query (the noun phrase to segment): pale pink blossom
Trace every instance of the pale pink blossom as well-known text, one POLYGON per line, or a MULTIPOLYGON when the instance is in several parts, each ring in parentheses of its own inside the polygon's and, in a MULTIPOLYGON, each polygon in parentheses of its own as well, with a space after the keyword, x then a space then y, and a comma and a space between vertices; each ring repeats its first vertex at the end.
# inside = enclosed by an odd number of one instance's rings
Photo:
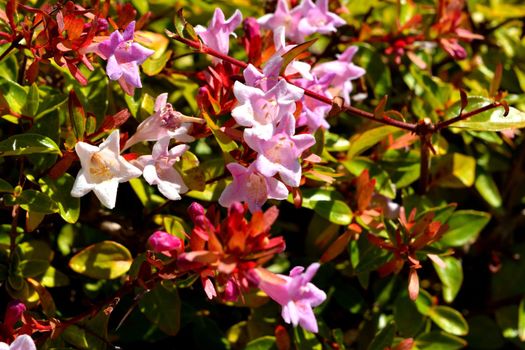
POLYGON ((312 280, 320 266, 318 263, 313 263, 305 271, 304 267, 298 266, 293 268, 290 272, 289 276, 278 274, 277 275, 260 268, 255 270, 256 276, 259 280, 258 287, 268 295, 272 299, 282 306, 282 310, 281 315, 286 323, 290 323, 295 327, 299 325, 308 331, 316 333, 318 329, 317 321, 312 308, 317 306, 324 302, 326 298, 326 293, 310 282, 312 280))
POLYGON ((288 194, 288 190, 283 183, 272 177, 268 177, 263 175, 256 170, 254 163, 250 164, 248 168, 236 163, 229 163, 227 167, 233 177, 233 182, 228 185, 223 192, 218 200, 221 205, 225 207, 230 207, 233 203, 240 202, 246 202, 249 209, 252 213, 261 209, 263 204, 269 199, 274 199, 283 200, 287 198, 288 194))
POLYGON ((191 122, 204 123, 203 119, 186 116, 175 110, 170 103, 167 103, 168 93, 163 93, 156 98, 154 109, 154 114, 144 120, 138 127, 134 135, 128 139, 124 147, 124 150, 139 142, 146 141, 157 141, 166 137, 172 138, 180 142, 190 142, 195 139, 188 134, 191 127, 191 122))
MULTIPOLYGON (((208 27, 207 28, 200 25, 195 26, 195 31, 201 38, 204 44, 223 54, 228 54, 229 50, 229 39, 230 35, 235 36, 234 30, 239 26, 242 21, 242 13, 238 10, 226 21, 224 14, 220 8, 216 8, 213 16, 208 27)), ((214 58, 215 63, 221 60, 214 58)))
POLYGON ((349 95, 352 90, 352 80, 355 80, 364 75, 367 71, 351 62, 358 49, 356 46, 351 46, 342 53, 337 56, 337 60, 323 63, 316 65, 312 70, 312 74, 313 74, 320 78, 327 75, 331 75, 332 79, 326 83, 332 96, 340 96, 344 98, 346 104, 350 104, 350 99, 349 95))
POLYGON ((259 153, 254 163, 258 172, 267 177, 271 177, 278 173, 285 184, 294 187, 298 187, 301 179, 301 167, 299 158, 303 152, 315 143, 315 138, 309 134, 304 134, 294 135, 295 131, 295 121, 292 115, 285 117, 277 127, 273 136, 268 140, 263 140, 259 138, 253 129, 249 129, 244 132, 244 138, 249 147, 259 153))
POLYGON ((303 91, 299 89, 288 90, 289 85, 286 81, 281 80, 269 90, 265 92, 261 89, 245 85, 237 81, 234 85, 234 94, 237 99, 239 104, 232 110, 232 115, 239 125, 253 128, 259 137, 263 139, 269 139, 272 135, 276 124, 286 115, 293 114, 296 108, 295 102, 299 100, 303 95, 303 91))
POLYGON ((156 185, 160 192, 167 198, 171 200, 177 200, 181 199, 180 194, 186 192, 188 189, 178 171, 174 169, 173 165, 180 160, 180 156, 190 147, 186 145, 179 145, 175 146, 168 151, 170 140, 168 136, 158 141, 153 147, 152 154, 139 157, 134 163, 142 169, 144 179, 151 185, 156 185))
POLYGON ((81 197, 92 191, 93 191, 102 204, 110 209, 114 208, 117 194, 118 184, 140 176, 142 172, 123 158, 120 154, 120 143, 119 130, 117 129, 110 134, 107 139, 98 146, 96 146, 83 142, 78 142, 74 148, 80 160, 82 167, 77 176, 71 191, 72 197, 81 197))

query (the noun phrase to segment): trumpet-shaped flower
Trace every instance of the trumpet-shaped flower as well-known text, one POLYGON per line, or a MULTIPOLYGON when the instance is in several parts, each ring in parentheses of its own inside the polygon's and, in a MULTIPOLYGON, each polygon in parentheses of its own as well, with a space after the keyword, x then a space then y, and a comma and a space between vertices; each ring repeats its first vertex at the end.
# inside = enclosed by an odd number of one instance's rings
POLYGON ((75 147, 76 152, 80 160, 82 168, 79 172, 77 176, 71 192, 72 197, 81 197, 91 191, 93 191, 102 204, 110 209, 114 208, 116 200, 118 185, 119 183, 128 181, 132 178, 139 177, 142 173, 139 169, 129 163, 120 155, 119 134, 119 130, 114 130, 105 141, 98 146, 91 145, 83 142, 78 142, 75 147))
POLYGON ((156 185, 161 193, 167 198, 171 200, 177 200, 181 199, 180 194, 186 192, 188 189, 179 173, 173 167, 174 163, 178 161, 180 157, 189 147, 186 145, 178 145, 168 150, 170 138, 166 136, 155 144, 151 155, 141 156, 135 162, 139 167, 143 169, 143 175, 146 181, 151 185, 156 185))
POLYGON ((234 94, 240 104, 232 110, 232 115, 239 124, 246 127, 252 127, 256 131, 258 136, 263 139, 269 139, 272 135, 276 124, 286 115, 292 114, 295 110, 295 101, 299 100, 303 95, 303 91, 299 89, 288 90, 288 84, 285 80, 281 80, 272 88, 265 92, 258 88, 248 86, 236 81, 234 87, 234 94))
POLYGON ((315 139, 312 135, 306 134, 294 135, 295 131, 295 121, 293 115, 286 115, 275 130, 274 135, 268 140, 264 140, 258 137, 255 129, 246 129, 244 133, 244 138, 249 147, 259 153, 254 164, 259 173, 267 177, 271 177, 278 173, 285 184, 294 187, 299 186, 301 175, 301 166, 299 162, 299 158, 301 154, 315 143, 315 139))
POLYGON ((0 350, 36 350, 36 346, 33 340, 29 335, 25 334, 19 336, 10 344, 12 345, 5 344, 7 343, 0 342, 0 350))
POLYGON ((195 139, 188 134, 192 122, 203 123, 202 119, 186 116, 177 111, 175 111, 170 103, 167 103, 168 93, 163 93, 157 97, 154 109, 155 113, 143 121, 137 128, 135 134, 126 142, 124 150, 139 142, 144 141, 157 141, 166 137, 173 138, 180 142, 190 142, 195 139))
POLYGON ((133 42, 135 27, 135 23, 133 20, 126 28, 122 35, 118 30, 113 32, 108 39, 102 42, 95 48, 95 52, 100 56, 107 61, 106 71, 108 76, 111 80, 117 80, 125 92, 129 95, 133 95, 135 87, 142 87, 139 70, 138 66, 143 63, 146 59, 154 53, 154 51, 146 48, 137 43, 133 42))
POLYGON ((322 77, 330 74, 332 78, 329 82, 330 87, 329 90, 334 97, 338 95, 344 98, 346 104, 350 104, 350 100, 349 95, 352 90, 352 81, 364 75, 366 71, 362 68, 356 65, 351 62, 358 49, 355 45, 347 49, 341 54, 337 55, 337 60, 323 63, 317 65, 312 69, 312 73, 318 77, 322 77))
MULTIPOLYGON (((242 21, 242 13, 238 10, 227 20, 225 20, 225 16, 221 9, 216 8, 212 19, 207 29, 200 25, 195 26, 195 31, 200 37, 204 43, 206 45, 223 54, 228 54, 229 50, 229 36, 231 35, 235 36, 234 30, 239 26, 242 21)), ((214 61, 219 61, 218 59, 214 59, 214 61)))
POLYGON ((276 11, 272 14, 268 14, 261 17, 258 21, 260 25, 264 28, 273 30, 281 26, 285 28, 285 36, 297 43, 303 42, 306 36, 315 33, 325 34, 336 31, 336 27, 343 26, 346 22, 334 13, 328 11, 328 0, 318 0, 315 4, 310 0, 303 0, 300 5, 290 10, 286 0, 278 0, 276 11))
POLYGON ((299 325, 308 331, 316 333, 318 329, 317 321, 312 308, 321 304, 326 298, 326 293, 310 282, 315 275, 320 266, 317 262, 309 266, 305 271, 304 267, 298 266, 293 268, 290 272, 289 276, 281 275, 276 275, 261 268, 255 270, 256 276, 259 280, 258 287, 263 291, 271 298, 282 306, 282 311, 281 315, 286 323, 290 323, 295 327, 299 325))
POLYGON ((233 182, 226 187, 218 200, 221 205, 225 207, 229 207, 236 202, 246 202, 250 211, 253 213, 261 209, 262 205, 269 199, 274 199, 283 200, 287 198, 288 194, 288 190, 283 183, 272 177, 266 177, 257 171, 253 162, 248 168, 236 163, 229 163, 227 167, 233 177, 233 182))

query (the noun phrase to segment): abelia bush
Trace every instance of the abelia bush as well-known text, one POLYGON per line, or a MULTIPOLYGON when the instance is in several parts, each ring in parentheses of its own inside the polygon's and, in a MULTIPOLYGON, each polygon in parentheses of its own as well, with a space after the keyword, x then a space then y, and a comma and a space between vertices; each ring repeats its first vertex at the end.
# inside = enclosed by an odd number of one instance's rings
POLYGON ((524 7, 517 1, 467 1, 345 2, 330 0, 218 4, 164 0, 152 2, 54 2, 6 0, 0 7, 0 181, 2 224, 0 228, 0 284, 4 318, 0 325, 0 349, 131 349, 152 346, 206 349, 494 349, 523 346, 525 339, 524 289, 519 277, 525 273, 522 216, 525 191, 522 185, 525 117, 525 71, 522 66, 524 7))

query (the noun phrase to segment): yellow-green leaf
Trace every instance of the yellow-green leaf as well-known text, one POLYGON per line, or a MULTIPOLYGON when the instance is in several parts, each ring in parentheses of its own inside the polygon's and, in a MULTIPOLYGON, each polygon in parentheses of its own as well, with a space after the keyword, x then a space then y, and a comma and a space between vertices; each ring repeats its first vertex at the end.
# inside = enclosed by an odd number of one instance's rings
POLYGON ((130 252, 125 246, 113 241, 103 241, 89 246, 81 251, 71 258, 69 265, 71 269, 80 274, 97 279, 114 279, 126 273, 130 268, 132 261, 132 257, 130 252))

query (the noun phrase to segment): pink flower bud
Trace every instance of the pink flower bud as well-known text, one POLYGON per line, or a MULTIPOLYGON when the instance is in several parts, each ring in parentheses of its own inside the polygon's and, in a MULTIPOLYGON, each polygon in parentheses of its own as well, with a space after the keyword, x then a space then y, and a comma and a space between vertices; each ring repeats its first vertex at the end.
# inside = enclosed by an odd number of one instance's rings
POLYGON ((8 303, 7 308, 4 319, 4 325, 9 328, 12 329, 16 323, 20 320, 22 315, 25 310, 26 312, 26 307, 24 303, 22 301, 18 300, 12 300, 12 301, 8 303))
POLYGON ((175 251, 180 252, 182 251, 183 243, 181 239, 175 236, 163 231, 156 231, 148 238, 148 242, 153 251, 160 253, 175 251))
POLYGON ((205 210, 203 206, 196 202, 193 202, 188 208, 188 213, 192 219, 193 220, 195 220, 196 217, 201 215, 205 215, 205 210))

